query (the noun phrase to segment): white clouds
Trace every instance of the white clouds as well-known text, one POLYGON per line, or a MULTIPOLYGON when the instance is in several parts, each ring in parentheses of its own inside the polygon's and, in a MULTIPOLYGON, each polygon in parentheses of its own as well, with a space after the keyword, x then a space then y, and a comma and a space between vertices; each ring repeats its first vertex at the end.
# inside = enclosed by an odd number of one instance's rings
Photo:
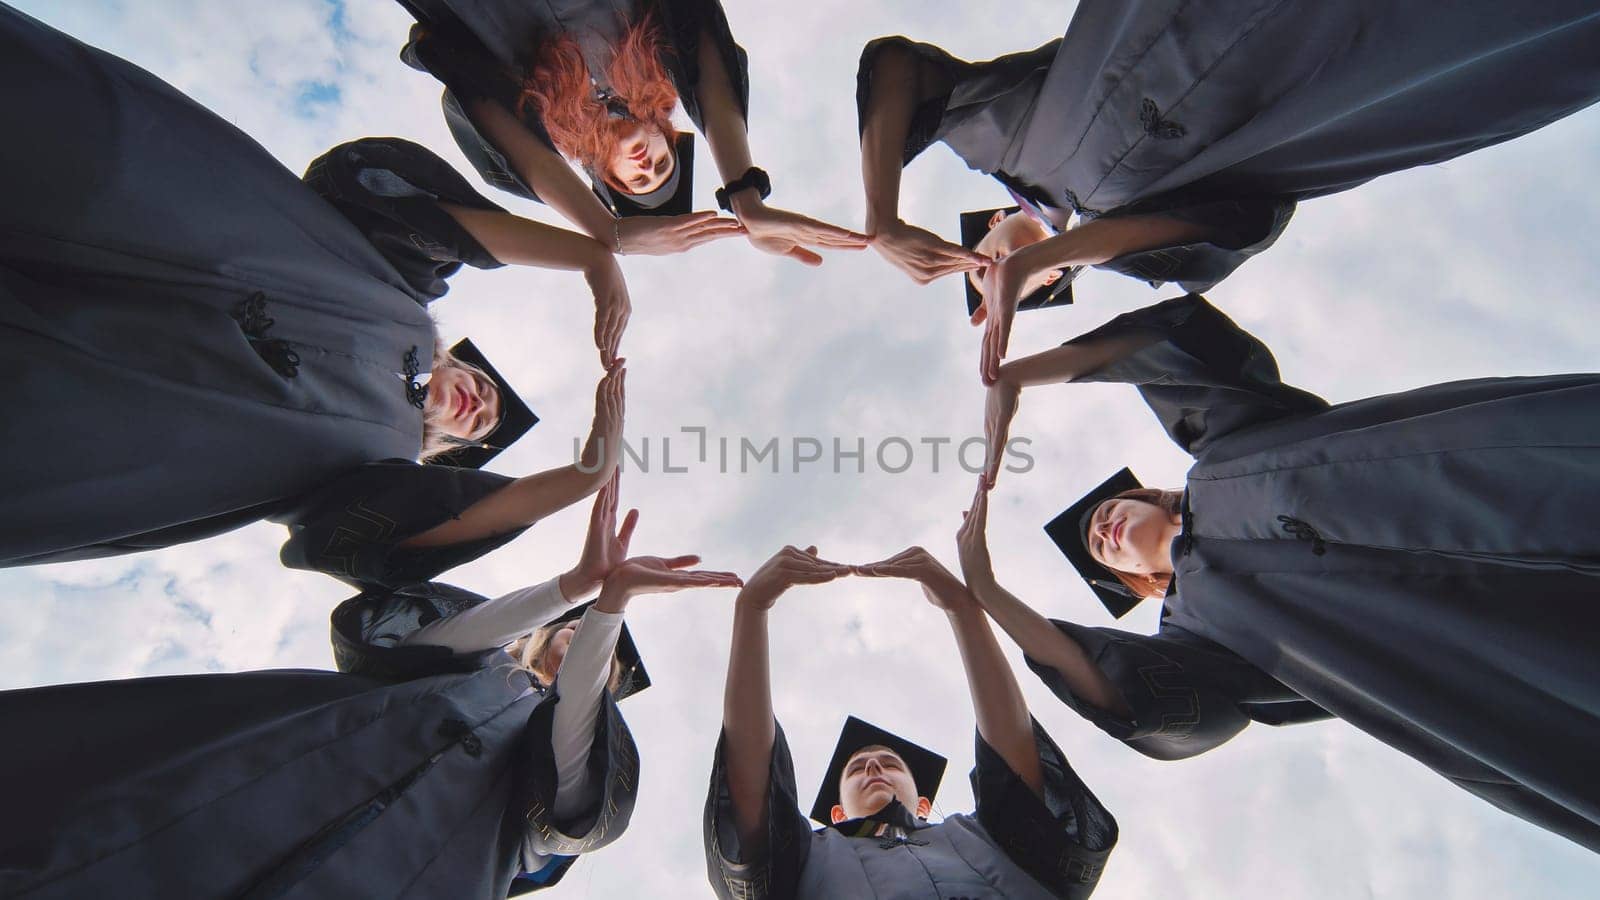
MULTIPOLYGON (((1242 267, 1211 298, 1275 349, 1287 379, 1338 401, 1461 377, 1593 369, 1600 197, 1591 168, 1600 151, 1600 113, 1592 110, 1517 142, 1303 205, 1279 246, 1242 267)), ((1340 722, 1279 730, 1255 727, 1226 748, 1187 763, 1152 763, 1112 743, 1057 704, 1012 655, 1033 709, 1123 825, 1100 897, 1582 897, 1596 870, 1589 854, 1502 814, 1340 722)), ((715 436, 854 438, 966 436, 982 428, 975 342, 954 280, 920 290, 871 254, 835 255, 817 271, 766 256, 733 239, 676 258, 624 260, 636 312, 623 348, 630 361, 628 435, 660 437, 702 424, 715 436)), ((350 591, 332 580, 276 566, 280 530, 264 524, 213 540, 143 556, 0 573, 7 592, 0 660, 5 686, 188 671, 330 665, 325 616, 350 591)), ((177 0, 125 5, 33 2, 23 9, 154 70, 249 131, 295 171, 332 143, 366 134, 406 135, 466 168, 441 126, 436 83, 397 61, 408 18, 394 2, 341 3, 347 37, 326 31, 337 7, 319 0, 253 4, 177 0), (340 103, 299 105, 306 83, 337 84, 340 103)), ((728 16, 752 60, 752 149, 774 180, 774 202, 854 225, 862 220, 853 98, 856 57, 866 39, 902 32, 974 59, 1034 46, 1058 34, 1071 14, 1052 3, 1015 4, 1005 18, 956 4, 827 2, 778 6, 732 0, 728 16)), ((773 618, 776 705, 794 748, 802 799, 808 801, 845 713, 852 710, 942 748, 953 758, 940 808, 967 809, 972 719, 963 679, 943 622, 908 584, 850 581, 785 596, 773 618)), ((703 553, 708 566, 748 572, 781 544, 815 541, 834 557, 863 561, 918 542, 953 564, 953 535, 974 483, 963 470, 883 472, 813 468, 799 474, 627 473, 624 502, 643 508, 637 550, 703 553)), ((641 798, 633 827, 617 845, 585 860, 551 897, 703 896, 699 817, 718 721, 732 594, 704 592, 638 600, 628 613, 657 687, 626 705, 645 757, 641 798)), ((1034 471, 1005 477, 993 501, 991 541, 1002 581, 1048 614, 1103 625, 1107 618, 1039 530, 1062 506, 1125 462, 1150 483, 1178 483, 1187 465, 1126 387, 1088 386, 1028 392, 1016 430, 1033 438, 1034 471)), ((436 309, 448 333, 474 335, 545 420, 494 467, 516 474, 564 463, 588 423, 599 363, 589 338, 592 306, 579 278, 567 273, 465 271, 436 309)), ((497 554, 449 574, 447 580, 489 594, 539 580, 573 561, 587 508, 558 513, 497 554)), ((1003 203, 1004 192, 935 146, 905 174, 906 217, 952 236, 959 210, 1003 203)), ((1091 271, 1078 282, 1078 307, 1022 315, 1012 353, 1038 351, 1162 294, 1122 277, 1091 271)), ((549 211, 479 187, 499 204, 555 222, 549 211)), ((709 199, 715 169, 700 153, 700 196, 709 199)), ((1128 630, 1153 629, 1154 607, 1130 615, 1128 630)))

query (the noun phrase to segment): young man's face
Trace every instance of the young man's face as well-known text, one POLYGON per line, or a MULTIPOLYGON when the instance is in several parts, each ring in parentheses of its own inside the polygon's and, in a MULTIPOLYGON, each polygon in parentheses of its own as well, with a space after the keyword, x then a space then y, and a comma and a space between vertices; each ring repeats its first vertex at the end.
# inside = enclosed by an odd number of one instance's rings
POLYGON ((931 809, 931 801, 918 796, 915 782, 904 760, 890 748, 872 744, 855 752, 847 761, 841 774, 839 787, 840 803, 832 809, 834 823, 870 815, 877 812, 896 799, 919 817, 926 817, 931 809))

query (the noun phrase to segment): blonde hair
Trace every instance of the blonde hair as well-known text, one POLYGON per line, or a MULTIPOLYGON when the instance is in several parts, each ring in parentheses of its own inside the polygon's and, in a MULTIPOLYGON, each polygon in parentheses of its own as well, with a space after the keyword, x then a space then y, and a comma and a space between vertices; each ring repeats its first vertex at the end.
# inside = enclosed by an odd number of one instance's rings
MULTIPOLYGON (((547 688, 555 682, 559 669, 549 667, 548 651, 555 634, 565 626, 565 622, 547 624, 506 646, 506 651, 517 663, 518 667, 532 674, 540 685, 547 688)), ((613 693, 620 687, 625 671, 622 661, 613 653, 607 687, 613 693)))
MULTIPOLYGON (((444 407, 440 405, 429 406, 425 404, 423 408, 423 427, 422 442, 418 460, 423 462, 460 448, 464 442, 459 438, 445 431, 441 423, 445 415, 444 407)), ((430 372, 436 372, 444 368, 459 368, 475 374, 493 384, 493 379, 479 367, 458 359, 445 346, 441 338, 436 337, 430 372)), ((500 399, 503 409, 505 398, 500 399)))

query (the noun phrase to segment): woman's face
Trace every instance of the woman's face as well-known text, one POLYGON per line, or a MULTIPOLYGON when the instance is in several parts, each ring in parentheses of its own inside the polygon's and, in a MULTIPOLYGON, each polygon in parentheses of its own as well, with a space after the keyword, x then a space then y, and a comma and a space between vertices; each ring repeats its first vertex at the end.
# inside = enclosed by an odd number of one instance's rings
MULTIPOLYGON (((1045 239, 1049 235, 1043 226, 1030 216, 1019 211, 1008 215, 1002 211, 997 211, 990 220, 990 229, 973 249, 998 261, 1020 249, 1045 239)), ((1055 283, 1062 275, 1061 270, 1051 270, 1030 276, 1026 281, 1019 296, 1025 297, 1041 287, 1055 283)), ((968 279, 981 295, 983 290, 981 273, 977 271, 968 272, 968 279)))
POLYGON ((655 127, 636 124, 620 137, 606 169, 611 183, 630 194, 646 194, 660 187, 672 174, 676 161, 672 148, 661 131, 655 127))
POLYGON ((1101 503, 1092 514, 1087 532, 1088 550, 1095 560, 1110 569, 1136 575, 1163 574, 1172 572, 1170 541, 1177 519, 1160 506, 1132 498, 1114 498, 1101 503))
POLYGON ((482 440, 498 425, 500 414, 500 398, 498 390, 491 380, 475 370, 454 365, 436 367, 429 381, 425 403, 428 413, 445 433, 467 440, 482 440))
POLYGON ((570 621, 561 625, 552 637, 544 652, 541 668, 548 673, 558 673, 577 627, 577 621, 570 621))

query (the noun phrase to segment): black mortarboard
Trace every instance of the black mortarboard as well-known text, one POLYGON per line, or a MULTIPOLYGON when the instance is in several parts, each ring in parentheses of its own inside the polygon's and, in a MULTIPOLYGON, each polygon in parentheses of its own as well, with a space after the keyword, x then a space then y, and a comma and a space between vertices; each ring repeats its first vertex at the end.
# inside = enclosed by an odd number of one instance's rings
POLYGON ((878 745, 891 749, 904 760, 913 779, 919 796, 932 800, 938 791, 947 763, 945 757, 853 716, 848 716, 831 759, 825 771, 822 783, 810 814, 811 818, 824 825, 832 825, 831 810, 839 801, 839 782, 845 766, 851 756, 864 747, 878 745))
POLYGON ((464 442, 457 448, 430 458, 428 462, 470 468, 480 468, 533 427, 540 420, 515 392, 509 383, 487 359, 471 340, 463 339, 450 349, 450 353, 459 360, 479 368, 493 381, 499 394, 501 407, 500 421, 494 429, 477 442, 464 442))
POLYGON ((1120 618, 1137 605, 1142 599, 1119 580, 1115 574, 1092 557, 1087 546, 1087 527, 1094 510, 1104 501, 1120 494, 1143 486, 1128 468, 1123 468, 1091 491, 1044 526, 1045 531, 1094 592, 1114 618, 1120 618))
MULTIPOLYGON (((1018 309, 1023 310, 1072 304, 1073 300, 1071 284, 1080 269, 1073 267, 1063 273, 1055 283, 1042 286, 1021 299, 1018 309)), ((989 221, 996 212, 1014 213, 1021 211, 1019 206, 964 212, 960 214, 961 243, 966 249, 973 250, 990 230, 989 221)), ((977 311, 983 299, 964 272, 962 278, 966 293, 967 308, 969 317, 977 311)))
MULTIPOLYGON (((650 687, 651 681, 644 667, 637 647, 626 624, 622 624, 614 652, 622 667, 622 675, 613 696, 614 701, 619 702, 650 687)), ((591 601, 570 609, 546 625, 558 625, 580 618, 595 602, 591 601)))
POLYGON ((620 217, 644 215, 665 216, 688 214, 693 211, 693 183, 694 141, 692 133, 685 132, 678 135, 674 145, 675 164, 672 173, 660 187, 647 194, 638 195, 625 193, 610 186, 595 172, 589 173, 593 190, 597 197, 620 217))

